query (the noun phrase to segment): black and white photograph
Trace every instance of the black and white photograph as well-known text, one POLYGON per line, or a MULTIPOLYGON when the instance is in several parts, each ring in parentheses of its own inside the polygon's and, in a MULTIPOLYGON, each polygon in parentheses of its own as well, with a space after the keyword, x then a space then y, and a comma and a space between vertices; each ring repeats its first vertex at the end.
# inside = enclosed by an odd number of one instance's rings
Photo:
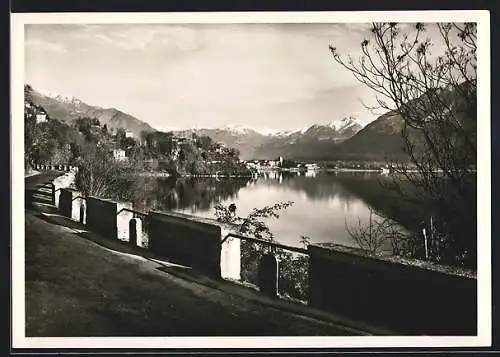
POLYGON ((13 342, 21 347, 232 347, 487 346, 491 344, 490 187, 490 107, 489 16, 487 11, 390 12, 386 13, 326 13, 56 14, 16 14, 12 16, 12 234, 13 342))

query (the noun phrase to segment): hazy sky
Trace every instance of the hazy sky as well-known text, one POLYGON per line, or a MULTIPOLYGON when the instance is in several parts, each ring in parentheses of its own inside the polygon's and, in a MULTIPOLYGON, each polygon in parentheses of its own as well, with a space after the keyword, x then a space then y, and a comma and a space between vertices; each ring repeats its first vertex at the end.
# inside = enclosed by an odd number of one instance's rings
POLYGON ((231 124, 256 128, 290 130, 317 123, 323 123, 351 115, 366 123, 375 118, 360 102, 373 103, 374 96, 358 83, 349 72, 333 61, 328 46, 333 43, 339 51, 355 54, 360 48, 360 43, 367 35, 368 24, 192 24, 186 25, 122 24, 116 25, 27 25, 25 29, 25 81, 41 92, 55 93, 70 97, 74 96, 89 104, 116 108, 133 115, 159 129, 195 127, 219 127, 231 124))

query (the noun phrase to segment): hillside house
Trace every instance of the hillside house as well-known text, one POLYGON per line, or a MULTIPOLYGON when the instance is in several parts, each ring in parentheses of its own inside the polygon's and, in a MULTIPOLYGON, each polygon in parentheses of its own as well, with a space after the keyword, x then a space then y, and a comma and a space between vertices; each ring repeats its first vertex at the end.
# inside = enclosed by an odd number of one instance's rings
POLYGON ((42 123, 47 121, 47 114, 43 111, 41 111, 36 114, 36 123, 42 123))
POLYGON ((126 155, 125 150, 121 149, 114 149, 113 152, 113 158, 117 161, 122 161, 127 159, 126 155))
POLYGON ((125 138, 134 138, 134 135, 132 131, 126 131, 125 134, 125 138))

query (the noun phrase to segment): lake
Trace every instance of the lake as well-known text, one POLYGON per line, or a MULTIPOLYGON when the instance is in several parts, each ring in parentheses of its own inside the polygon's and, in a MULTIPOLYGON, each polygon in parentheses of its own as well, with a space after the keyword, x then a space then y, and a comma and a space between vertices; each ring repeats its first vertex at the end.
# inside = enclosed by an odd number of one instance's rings
MULTIPOLYGON (((398 198, 380 184, 380 180, 388 180, 378 172, 321 172, 300 173, 282 172, 271 172, 255 179, 221 178, 142 178, 135 182, 132 199, 135 208, 144 210, 151 209, 166 211, 170 210, 214 219, 214 206, 218 203, 226 204, 235 203, 238 215, 244 217, 254 208, 260 208, 284 201, 294 201, 293 205, 280 213, 280 219, 270 219, 268 223, 278 242, 293 246, 301 246, 301 236, 309 237, 311 243, 324 243, 328 242, 352 246, 357 246, 346 230, 346 225, 352 228, 360 225, 364 226, 369 223, 371 207, 392 218, 404 220, 404 210, 397 206, 398 198)), ((373 212, 372 219, 380 217, 373 212)))

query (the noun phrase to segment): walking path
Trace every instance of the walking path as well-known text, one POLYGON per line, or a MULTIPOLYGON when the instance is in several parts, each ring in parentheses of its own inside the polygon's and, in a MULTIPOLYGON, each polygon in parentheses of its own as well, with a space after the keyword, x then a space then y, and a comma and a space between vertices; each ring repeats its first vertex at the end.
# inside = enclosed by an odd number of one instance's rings
MULTIPOLYGON (((215 281, 199 275, 185 267, 180 267, 153 259, 147 255, 128 250, 122 244, 98 236, 86 231, 84 226, 60 216, 48 205, 37 205, 32 209, 25 209, 25 218, 26 336, 72 337, 83 336, 213 336, 350 335, 382 334, 387 333, 334 316, 290 303, 266 298, 256 291, 224 281, 215 281)), ((26 178, 26 189, 32 188, 52 177, 51 173, 26 178)))

